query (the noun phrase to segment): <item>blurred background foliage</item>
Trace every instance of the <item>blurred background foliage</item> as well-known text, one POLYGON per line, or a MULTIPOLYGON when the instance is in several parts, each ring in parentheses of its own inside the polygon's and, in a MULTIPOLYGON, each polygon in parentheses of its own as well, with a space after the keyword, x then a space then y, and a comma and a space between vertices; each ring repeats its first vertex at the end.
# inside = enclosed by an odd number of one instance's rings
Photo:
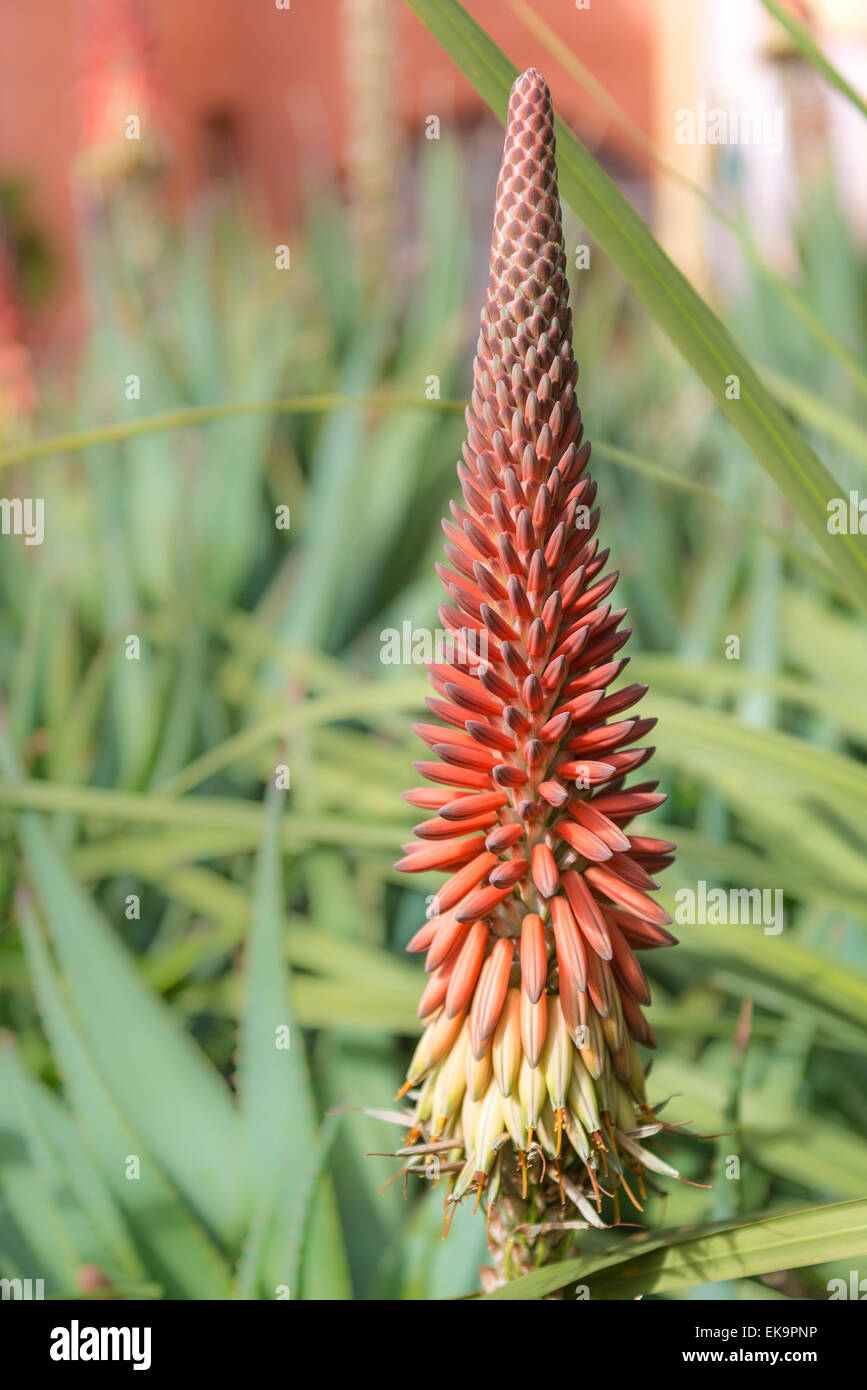
MULTIPOLYGON (((477 226, 469 143, 448 135, 402 148, 403 185, 383 224, 395 237, 387 255, 356 232, 378 173, 360 168, 344 200, 328 185, 312 187, 288 271, 276 271, 273 244, 226 175, 179 220, 164 201, 158 161, 82 183, 81 254, 90 325, 71 394, 49 369, 37 376, 33 412, 5 418, 4 495, 45 498, 46 544, 2 539, 0 806, 0 1273, 43 1278, 52 1295, 431 1299, 475 1290, 485 1254, 484 1218, 462 1209, 442 1242, 442 1192, 391 1187, 393 1131, 359 1107, 390 1108, 415 1034, 420 971, 402 955, 439 880, 403 882, 391 867, 415 814, 399 798, 418 750, 408 728, 427 691, 423 668, 381 663, 383 631, 437 627, 439 527, 454 481, 481 292, 492 161, 477 226), (171 430, 147 425, 165 412, 293 397, 302 401, 171 430), (71 432, 80 438, 45 458, 26 459, 29 440, 71 432), (120 420, 127 437, 99 443, 92 431, 120 420), (275 791, 275 768, 287 766, 292 787, 275 791), (142 381, 139 401, 124 395, 131 373, 142 381), (273 1046, 279 1026, 292 1032, 287 1052, 273 1046)), ((784 890, 786 930, 772 937, 756 926, 683 926, 677 949, 647 958, 658 1046, 649 1092, 695 1132, 670 1139, 678 1168, 710 1188, 673 1185, 639 1220, 652 1229, 863 1196, 867 1171, 867 834, 864 622, 839 577, 592 239, 589 270, 571 271, 582 403, 596 461, 604 545, 610 545, 633 630, 627 680, 650 681, 666 807, 646 827, 680 844, 661 897, 697 884, 784 890), (740 660, 724 659, 730 636, 740 637, 740 660), (734 1154, 741 1181, 723 1176, 734 1154)), ((867 358, 866 267, 826 174, 803 191, 796 226, 799 265, 789 297, 751 262, 715 306, 839 482, 843 493, 867 487, 864 383, 804 327, 804 305, 856 364, 867 358)), ((822 1297, 850 1258, 792 1272, 675 1290, 673 1297, 822 1297)), ((589 240, 567 213, 567 245, 589 240)), ((591 1252, 614 1237, 593 1232, 578 1247, 591 1252)))

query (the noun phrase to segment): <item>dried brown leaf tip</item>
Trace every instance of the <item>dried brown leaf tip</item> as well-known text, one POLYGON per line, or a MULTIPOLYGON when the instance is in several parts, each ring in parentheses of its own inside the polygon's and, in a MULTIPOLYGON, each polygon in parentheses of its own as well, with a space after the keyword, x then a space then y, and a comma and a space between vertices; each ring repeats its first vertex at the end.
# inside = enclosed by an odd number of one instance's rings
POLYGON ((542 1228, 603 1224, 600 1211, 619 1220, 621 1194, 640 1207, 648 1173, 678 1175, 645 1144, 662 1126, 648 1104, 637 1044, 655 1045, 642 1009, 650 996, 637 951, 672 944, 667 915, 653 899, 654 874, 671 862, 672 844, 629 832, 632 819, 663 801, 654 782, 627 783, 654 751, 641 743, 655 722, 629 713, 646 692, 639 684, 608 691, 627 663, 618 654, 630 635, 609 599, 617 580, 595 538, 599 517, 577 397, 551 99, 543 77, 530 68, 513 85, 496 204, 490 266, 459 477, 464 497, 447 522, 441 620, 453 639, 451 660, 430 665, 433 723, 417 726, 435 758, 415 766, 434 786, 405 793, 426 815, 399 866, 407 872, 440 869, 449 875, 409 950, 427 953, 428 981, 418 1010, 425 1026, 404 1087, 413 1104, 405 1166, 447 1179, 452 1202, 472 1192, 492 1208, 492 1225, 529 1216, 542 1228))

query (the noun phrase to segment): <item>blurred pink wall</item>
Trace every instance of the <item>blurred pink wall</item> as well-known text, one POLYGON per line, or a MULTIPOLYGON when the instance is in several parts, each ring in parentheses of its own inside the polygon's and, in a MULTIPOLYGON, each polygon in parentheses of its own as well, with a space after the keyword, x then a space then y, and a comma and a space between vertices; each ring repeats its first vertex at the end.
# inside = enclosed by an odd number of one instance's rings
MULTIPOLYGON (((276 229, 287 228, 297 213, 304 162, 339 166, 348 126, 340 38, 340 0, 293 0, 287 12, 268 0, 143 0, 154 31, 164 91, 164 121, 173 151, 173 186, 181 198, 197 187, 213 162, 216 127, 233 130, 232 144, 249 189, 263 191, 276 229)), ((61 269, 61 302, 74 295, 75 226, 72 173, 79 131, 77 88, 82 0, 0 0, 0 176, 26 176, 33 212, 61 269)), ((533 6, 646 132, 651 125, 651 7, 641 0, 599 0, 579 11, 572 0, 533 0, 533 6)), ((405 122, 416 125, 434 111, 446 127, 452 117, 471 118, 482 110, 478 97, 408 8, 395 0, 402 59, 398 99, 405 122)), ((614 129, 602 131, 593 105, 500 0, 468 0, 467 8, 521 68, 534 63, 546 71, 558 106, 575 127, 634 165, 636 156, 614 129)))

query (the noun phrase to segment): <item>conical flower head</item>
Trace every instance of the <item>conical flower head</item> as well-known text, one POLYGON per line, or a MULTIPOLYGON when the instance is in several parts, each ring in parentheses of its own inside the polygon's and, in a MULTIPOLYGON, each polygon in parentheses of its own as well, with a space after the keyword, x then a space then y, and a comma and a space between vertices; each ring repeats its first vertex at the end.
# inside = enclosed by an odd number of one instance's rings
POLYGON ((6 238, 0 229, 0 442, 5 441, 7 435, 32 414, 36 400, 36 389, 30 352, 26 342, 25 324, 17 290, 14 259, 6 238))
POLYGON ((83 11, 79 88, 81 167, 87 173, 107 179, 119 178, 136 170, 156 168, 164 161, 164 140, 159 125, 162 97, 147 0, 87 0, 83 11))
POLYGON ((642 1010, 650 995, 636 951, 672 943, 667 915, 651 897, 655 872, 669 863, 673 845, 629 832, 632 819, 662 802, 654 782, 626 782, 654 751, 640 744, 655 722, 628 713, 646 691, 635 684, 608 691, 627 662, 617 655, 629 636, 608 599, 617 582, 595 537, 599 517, 578 406, 550 94, 541 74, 531 68, 513 84, 496 203, 488 290, 482 316, 460 478, 464 498, 445 523, 447 564, 438 567, 448 596, 440 609, 452 659, 430 664, 435 722, 416 726, 435 758, 415 765, 434 786, 406 792, 406 800, 428 812, 399 867, 408 871, 443 870, 449 875, 409 950, 427 952, 428 981, 418 1010, 425 1026, 405 1086, 415 1100, 406 1155, 411 1169, 436 1159, 456 1201, 473 1188, 491 1200, 502 1190, 538 1196, 537 1208, 570 1200, 595 1224, 603 1193, 641 1198, 646 1170, 674 1173, 642 1142, 662 1127, 647 1105, 637 1043, 655 1044, 642 1010))

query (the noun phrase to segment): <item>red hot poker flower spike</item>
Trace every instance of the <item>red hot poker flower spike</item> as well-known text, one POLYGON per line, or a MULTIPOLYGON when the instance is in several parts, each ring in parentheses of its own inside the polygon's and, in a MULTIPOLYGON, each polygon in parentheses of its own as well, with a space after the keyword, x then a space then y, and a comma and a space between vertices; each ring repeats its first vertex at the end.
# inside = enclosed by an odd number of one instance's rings
POLYGON ((82 23, 79 92, 81 135, 80 166, 85 173, 112 181, 137 169, 158 168, 166 154, 160 128, 163 100, 146 0, 85 0, 82 23), (134 130, 130 125, 132 119, 138 120, 139 128, 134 130))
POLYGON ((430 920, 409 948, 429 951, 429 981, 423 1005, 426 1028, 410 1067, 407 1086, 414 1098, 407 1167, 424 1170, 435 1142, 438 1171, 449 1177, 451 1201, 484 1193, 496 1224, 496 1197, 540 1210, 569 1201, 594 1225, 605 1193, 640 1205, 648 1173, 677 1174, 644 1143, 662 1127, 648 1106, 636 1043, 655 1045, 642 1009, 650 997, 636 951, 672 943, 667 917, 650 895, 673 846, 628 833, 632 819, 660 802, 655 783, 626 784, 654 750, 635 746, 655 722, 628 714, 647 688, 635 685, 607 693, 626 663, 616 656, 630 635, 609 598, 617 580, 595 536, 599 517, 578 404, 550 94, 541 74, 531 68, 513 84, 496 204, 490 266, 459 477, 464 497, 446 524, 448 565, 438 567, 447 593, 441 619, 458 641, 453 659, 430 667, 438 724, 418 726, 438 760, 416 765, 438 790, 409 792, 408 801, 435 813, 416 829, 423 842, 400 863, 408 872, 439 867, 449 875, 430 920))

